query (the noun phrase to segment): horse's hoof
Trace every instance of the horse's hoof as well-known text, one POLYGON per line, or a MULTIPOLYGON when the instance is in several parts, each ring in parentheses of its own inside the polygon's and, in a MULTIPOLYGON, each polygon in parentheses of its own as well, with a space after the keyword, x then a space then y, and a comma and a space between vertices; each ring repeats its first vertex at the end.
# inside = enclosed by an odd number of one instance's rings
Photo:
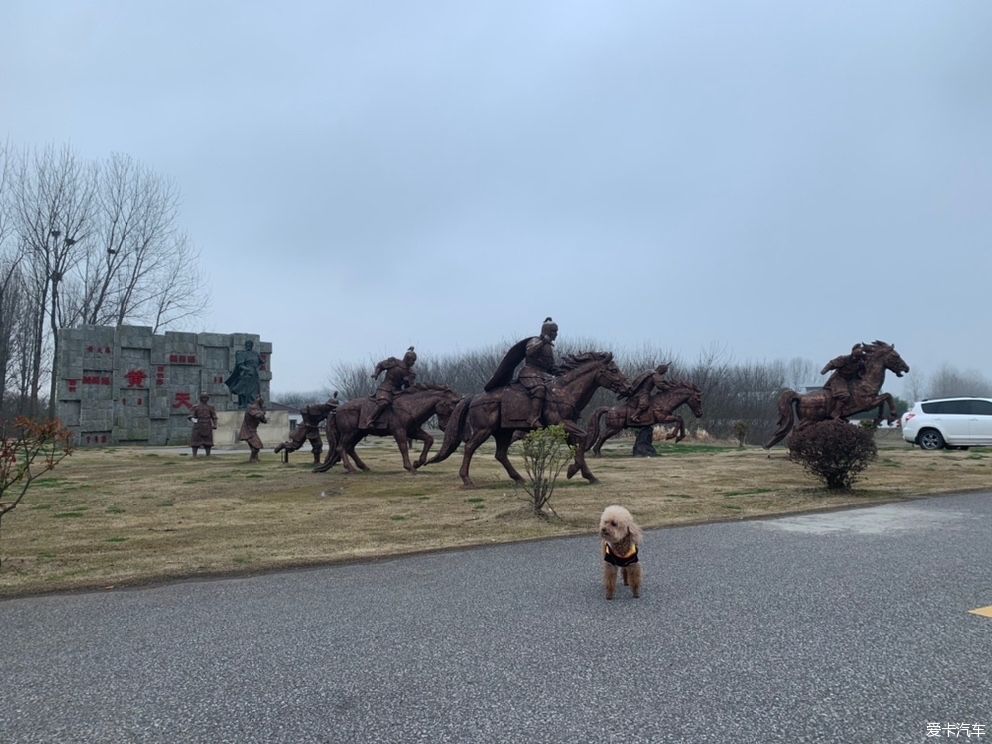
POLYGON ((471 490, 475 488, 475 484, 471 480, 467 480, 462 483, 461 490, 471 490))
POLYGON ((575 474, 578 470, 578 469, 575 465, 569 467, 567 471, 567 479, 571 479, 575 474))
POLYGON ((587 479, 587 480, 589 484, 598 484, 600 483, 599 479, 594 476, 587 479))

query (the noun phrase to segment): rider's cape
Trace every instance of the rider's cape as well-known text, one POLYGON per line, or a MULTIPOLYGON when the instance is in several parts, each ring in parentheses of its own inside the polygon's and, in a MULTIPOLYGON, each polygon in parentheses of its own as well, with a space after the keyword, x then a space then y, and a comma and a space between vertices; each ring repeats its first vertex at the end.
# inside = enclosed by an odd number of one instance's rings
POLYGON ((535 337, 528 337, 514 344, 507 352, 494 373, 484 387, 485 392, 509 385, 513 379, 513 374, 517 366, 525 360, 527 344, 535 337))
POLYGON ((640 388, 644 385, 647 380, 655 374, 655 370, 649 370, 638 375, 631 383, 629 387, 629 394, 618 396, 622 398, 631 398, 640 392, 640 388))

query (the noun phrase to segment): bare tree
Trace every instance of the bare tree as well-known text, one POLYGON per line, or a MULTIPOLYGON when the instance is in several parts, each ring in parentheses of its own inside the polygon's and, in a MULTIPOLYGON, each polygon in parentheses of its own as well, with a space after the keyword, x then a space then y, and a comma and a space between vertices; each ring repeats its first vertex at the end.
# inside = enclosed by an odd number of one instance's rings
MULTIPOLYGON (((53 357, 58 355, 58 333, 63 283, 85 254, 83 244, 92 228, 95 169, 75 156, 67 145, 59 149, 52 147, 30 153, 24 152, 17 162, 12 204, 17 233, 25 248, 34 290, 32 300, 47 311, 39 315, 32 369, 32 399, 37 401, 42 377, 42 362, 46 320, 51 339, 53 357)), ((56 375, 49 375, 48 416, 54 413, 56 375)))
MULTIPOLYGON (((83 323, 119 325, 130 319, 158 320, 157 325, 167 325, 173 318, 173 292, 189 295, 190 289, 199 290, 200 281, 195 275, 196 254, 189 247, 188 239, 177 227, 179 196, 175 186, 125 155, 114 154, 100 167, 97 183, 94 235, 82 266, 78 316, 83 323), (193 287, 189 287, 191 270, 194 278, 193 287)), ((184 309, 188 303, 184 300, 179 303, 184 309)))
POLYGON ((934 398, 961 396, 992 396, 992 382, 975 370, 961 371, 946 363, 932 376, 927 387, 927 397, 934 398))
POLYGON ((127 156, 113 155, 100 165, 79 159, 68 146, 13 154, 8 145, 0 149, 0 283, 0 303, 13 303, 16 297, 20 310, 13 314, 6 305, 0 324, 0 339, 10 338, 6 352, 0 347, 0 361, 16 369, 16 374, 0 379, 3 383, 16 377, 21 400, 31 402, 25 413, 37 415, 42 385, 47 378, 49 415, 54 411, 56 379, 48 364, 58 358, 59 329, 80 324, 118 325, 129 322, 147 322, 156 332, 187 320, 204 309, 209 301, 198 268, 198 254, 178 225, 179 196, 176 187, 127 156), (23 344, 30 344, 28 364, 23 357, 23 344), (32 329, 21 327, 30 321, 32 329))

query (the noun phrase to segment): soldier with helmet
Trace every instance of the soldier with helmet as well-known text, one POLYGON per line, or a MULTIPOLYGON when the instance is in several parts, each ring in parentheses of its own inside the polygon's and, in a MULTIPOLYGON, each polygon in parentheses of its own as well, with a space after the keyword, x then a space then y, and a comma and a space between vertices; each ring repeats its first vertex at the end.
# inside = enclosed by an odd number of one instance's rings
POLYGON ((654 423, 652 418, 647 415, 650 404, 651 396, 657 388, 660 393, 670 388, 672 384, 663 378, 670 368, 670 363, 663 363, 652 370, 641 374, 631 383, 629 397, 636 404, 636 408, 630 420, 632 424, 646 425, 654 423))
POLYGON ((332 418, 339 404, 337 391, 323 404, 308 404, 300 410, 302 421, 290 435, 289 439, 281 443, 274 449, 275 454, 285 450, 284 462, 288 462, 288 454, 301 448, 306 441, 310 442, 314 464, 319 464, 322 450, 322 441, 319 426, 322 421, 327 418, 332 418))
POLYGON ((829 371, 834 371, 824 387, 831 393, 831 418, 836 419, 843 418, 842 412, 852 398, 851 384, 861 378, 864 374, 867 351, 863 344, 859 343, 853 346, 850 354, 838 356, 826 364, 820 374, 825 374, 829 371))
POLYGON ((541 327, 541 336, 526 338, 514 345, 507 353, 485 388, 487 392, 509 384, 516 365, 523 359, 524 365, 516 379, 526 391, 530 399, 529 426, 536 428, 542 427, 542 417, 550 383, 559 372, 559 368, 555 358, 554 343, 558 334, 558 325, 548 316, 541 327))
POLYGON ((359 429, 370 429, 379 415, 392 403, 395 394, 414 384, 415 374, 412 369, 417 359, 414 347, 410 346, 401 360, 391 356, 377 364, 371 378, 376 379, 385 371, 385 376, 375 392, 371 397, 375 402, 375 407, 372 411, 360 424, 359 429))

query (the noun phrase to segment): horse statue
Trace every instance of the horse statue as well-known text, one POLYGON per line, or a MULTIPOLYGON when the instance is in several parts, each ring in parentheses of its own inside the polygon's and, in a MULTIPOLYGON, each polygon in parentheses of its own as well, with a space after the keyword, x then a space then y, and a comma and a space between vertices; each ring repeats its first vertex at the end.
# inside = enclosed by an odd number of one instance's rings
POLYGON ((437 416, 440 428, 444 429, 461 396, 450 388, 440 385, 415 384, 395 395, 390 408, 378 415, 370 428, 359 428, 359 422, 376 406, 376 402, 366 397, 350 400, 338 407, 336 413, 328 417, 326 428, 328 443, 328 453, 323 463, 314 468, 312 472, 326 472, 340 460, 348 474, 356 472, 350 461, 354 462, 361 471, 368 471, 368 467, 355 452, 355 446, 367 436, 394 436, 402 456, 404 468, 412 474, 416 472, 416 467, 425 464, 434 440, 422 427, 432 416, 437 416), (412 438, 424 442, 417 465, 411 463, 409 455, 409 442, 412 438))
MULTIPOLYGON (((515 383, 488 392, 464 397, 452 412, 440 451, 427 464, 440 462, 448 458, 464 440, 465 444, 463 459, 459 472, 464 487, 473 487, 469 472, 472 456, 480 445, 493 436, 496 441, 496 458, 515 482, 523 482, 523 478, 508 459, 508 449, 516 432, 538 429, 528 421, 529 402, 525 391, 515 383)), ((561 424, 567 433, 569 443, 575 447, 575 459, 566 472, 569 479, 579 471, 588 482, 597 482, 585 461, 584 446, 587 437, 576 421, 598 388, 605 387, 620 395, 628 391, 628 382, 608 352, 585 352, 564 357, 558 367, 561 373, 551 384, 545 412, 545 423, 549 425, 561 424)))
POLYGON ((686 434, 684 421, 682 417, 672 412, 686 403, 696 418, 702 417, 702 393, 698 387, 686 381, 671 381, 665 390, 651 396, 648 411, 650 418, 644 421, 631 422, 636 409, 636 403, 629 399, 625 404, 613 407, 601 407, 595 410, 590 418, 591 428, 586 443, 586 449, 598 457, 604 442, 626 428, 639 428, 661 424, 675 424, 675 428, 665 439, 674 439, 676 443, 682 440, 686 434), (606 426, 600 433, 600 419, 606 413, 606 426))
POLYGON ((864 370, 858 379, 851 381, 850 396, 839 411, 832 410, 835 404, 830 391, 826 389, 800 394, 790 389, 783 391, 778 400, 779 417, 774 435, 764 446, 766 450, 783 440, 793 427, 796 415, 799 420, 796 431, 815 423, 833 418, 846 420, 850 416, 877 407, 876 426, 884 419, 884 406, 888 405, 887 423, 892 424, 900 418, 894 407, 894 400, 890 394, 880 392, 887 369, 900 378, 910 370, 909 366, 896 351, 894 345, 877 340, 873 343, 861 345, 864 351, 864 370))

